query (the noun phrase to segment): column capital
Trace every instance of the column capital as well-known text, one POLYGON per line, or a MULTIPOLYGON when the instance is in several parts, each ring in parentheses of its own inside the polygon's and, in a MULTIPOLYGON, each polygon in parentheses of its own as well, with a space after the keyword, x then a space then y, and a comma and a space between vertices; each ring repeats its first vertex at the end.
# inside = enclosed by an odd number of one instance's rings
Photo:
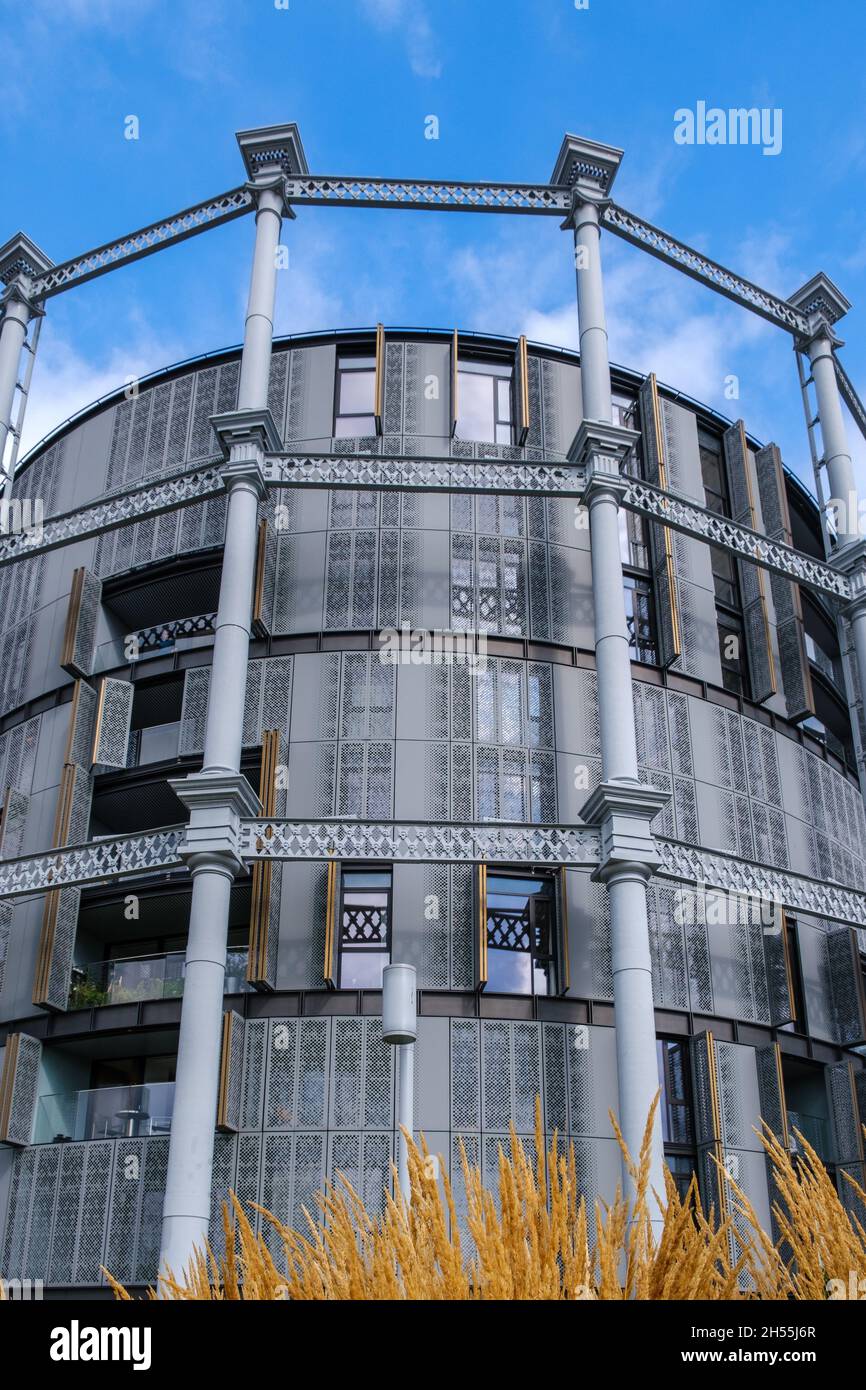
POLYGON ((222 412, 210 417, 210 422, 218 438, 224 457, 233 461, 239 457, 255 458, 258 463, 265 454, 280 452, 284 446, 269 406, 222 412))
POLYGON ((261 803, 245 776, 239 773, 208 772, 202 771, 181 779, 169 779, 169 785, 191 814, 184 841, 179 850, 180 856, 194 870, 203 868, 220 869, 235 876, 246 871, 239 849, 241 818, 261 815, 261 803))
POLYGON ((296 216, 286 197, 286 180, 306 175, 309 171, 298 128, 294 123, 237 131, 236 136, 248 178, 247 186, 258 195, 269 190, 276 192, 280 199, 282 216, 292 218, 296 216))
POLYGON ((860 537, 849 542, 835 551, 828 563, 847 577, 851 587, 851 597, 842 611, 846 617, 850 617, 866 609, 866 538, 860 537))
POLYGON ((823 271, 818 273, 790 296, 788 302, 809 319, 809 334, 798 344, 804 349, 818 337, 826 336, 834 347, 842 344, 833 331, 833 325, 844 316, 851 307, 851 303, 834 282, 823 271))
POLYGON ((609 199, 610 192, 623 156, 621 149, 566 132, 550 180, 551 185, 572 188, 576 205, 587 202, 603 202, 609 199))
POLYGON ((601 854, 599 866, 591 877, 604 882, 613 874, 631 870, 648 879, 661 862, 651 829, 651 821, 670 802, 670 794, 638 782, 609 781, 600 783, 581 808, 580 815, 585 823, 598 825, 601 833, 601 854))
POLYGON ((588 503, 592 493, 601 490, 620 494, 626 490, 628 484, 621 471, 622 462, 640 436, 638 431, 604 421, 583 419, 568 452, 568 459, 586 469, 584 501, 588 503))
POLYGON ((6 303, 16 301, 23 303, 32 314, 43 312, 32 295, 31 282, 53 266, 54 262, 23 232, 18 232, 0 248, 0 281, 6 287, 0 298, 0 302, 6 303))

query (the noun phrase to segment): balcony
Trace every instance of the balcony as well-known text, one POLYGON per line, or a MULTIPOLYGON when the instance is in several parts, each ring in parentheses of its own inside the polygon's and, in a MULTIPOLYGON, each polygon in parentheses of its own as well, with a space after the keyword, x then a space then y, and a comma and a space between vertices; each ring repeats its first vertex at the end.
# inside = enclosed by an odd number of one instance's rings
MULTIPOLYGON (((68 1005, 70 1010, 101 1007, 109 1005, 178 998, 183 994, 185 959, 184 952, 172 952, 167 954, 134 957, 96 962, 73 970, 68 1005)), ((245 978, 248 952, 246 948, 235 948, 228 951, 224 993, 231 994, 246 992, 248 988, 245 978)))
POLYGON ((55 1094, 39 1098, 34 1136, 34 1144, 99 1140, 115 1138, 137 1138, 164 1135, 170 1133, 175 1091, 175 1082, 159 1082, 149 1084, 117 1086, 55 1094))
POLYGON ((793 1131, 799 1131, 824 1162, 832 1161, 828 1130, 828 1123, 825 1118, 801 1112, 789 1110, 787 1115, 792 1151, 798 1155, 804 1152, 793 1131))

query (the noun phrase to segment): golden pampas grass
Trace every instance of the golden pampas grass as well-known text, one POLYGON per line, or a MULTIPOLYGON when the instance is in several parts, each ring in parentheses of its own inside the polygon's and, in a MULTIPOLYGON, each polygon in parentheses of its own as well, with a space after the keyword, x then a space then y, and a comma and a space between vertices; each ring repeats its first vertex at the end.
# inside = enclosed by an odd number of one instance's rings
MULTIPOLYGON (((825 1299, 829 1280, 866 1270, 866 1229, 845 1207, 818 1155, 799 1134, 803 1154, 793 1157, 767 1129, 759 1136, 768 1156, 778 1234, 775 1241, 764 1231, 748 1198, 719 1164, 720 1182, 728 1185, 724 1214, 703 1210, 695 1179, 683 1200, 668 1170, 664 1194, 649 1191, 650 1149, 658 1096, 650 1112, 638 1160, 631 1159, 613 1115, 611 1120, 635 1188, 630 1198, 619 1189, 611 1205, 598 1200, 590 1214, 578 1189, 573 1145, 562 1153, 556 1135, 546 1153, 538 1099, 532 1160, 512 1129, 509 1153, 500 1150, 497 1193, 484 1188, 479 1167, 461 1156, 466 1199, 464 1228, 472 1240, 462 1239, 450 1179, 443 1172, 440 1185, 423 1136, 420 1147, 408 1140, 412 1205, 386 1191, 384 1214, 373 1217, 344 1175, 317 1196, 318 1216, 304 1210, 307 1232, 291 1230, 264 1208, 257 1208, 277 1232, 284 1250, 279 1266, 235 1196, 223 1212, 227 1254, 219 1260, 209 1248, 197 1252, 183 1276, 162 1277, 151 1297, 175 1300, 638 1300, 825 1299)), ((129 1298, 127 1291, 105 1270, 117 1298, 129 1298)), ((848 1180, 866 1210, 866 1190, 848 1180)))

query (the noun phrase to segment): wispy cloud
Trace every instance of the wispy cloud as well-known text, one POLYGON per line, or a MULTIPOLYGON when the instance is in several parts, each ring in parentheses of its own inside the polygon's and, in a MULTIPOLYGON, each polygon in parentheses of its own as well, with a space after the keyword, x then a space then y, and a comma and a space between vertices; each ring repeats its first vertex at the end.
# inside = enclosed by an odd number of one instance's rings
POLYGON ((180 340, 162 338, 142 323, 131 331, 123 346, 106 346, 103 352, 89 356, 71 343, 62 333, 53 332, 47 320, 39 344, 23 431, 21 456, 59 425, 100 397, 182 358, 185 354, 180 340))
POLYGON ((426 78, 440 78, 442 71, 442 64, 435 35, 426 10, 420 0, 362 0, 362 8, 373 23, 382 30, 394 30, 399 28, 404 31, 408 59, 412 71, 416 76, 426 78))

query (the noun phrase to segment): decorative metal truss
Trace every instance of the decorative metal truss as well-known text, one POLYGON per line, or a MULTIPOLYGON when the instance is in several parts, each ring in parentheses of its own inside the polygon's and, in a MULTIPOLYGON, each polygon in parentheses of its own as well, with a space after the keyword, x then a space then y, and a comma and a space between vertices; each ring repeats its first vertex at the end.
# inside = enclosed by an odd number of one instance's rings
POLYGON ((449 863, 484 862, 591 865, 599 862, 600 836, 595 828, 564 826, 540 826, 516 824, 382 823, 336 820, 305 822, 254 820, 243 822, 240 850, 245 860, 278 859, 311 860, 328 858, 396 862, 440 862, 449 863))
POLYGON ((124 875, 141 875, 183 866, 179 851, 186 830, 180 826, 144 832, 131 836, 112 837, 0 863, 0 898, 28 896, 64 887, 92 885, 124 875))
POLYGON ((32 293, 36 299, 46 299, 66 289, 95 278, 119 266, 133 262, 171 245, 175 245, 210 228, 227 223, 253 210, 255 204, 254 193, 247 187, 240 187, 201 203, 83 255, 56 265, 32 282, 32 293))
MULTIPOLYGON (((585 478, 583 469, 572 463, 545 460, 482 458, 472 460, 365 453, 291 454, 270 455, 264 462, 264 476, 270 486, 546 495, 581 499, 585 478)), ((844 600, 851 597, 850 581, 831 565, 767 537, 703 507, 692 500, 631 477, 621 502, 632 510, 713 545, 816 590, 844 600)), ((78 511, 46 519, 40 531, 0 535, 0 566, 212 497, 224 491, 220 463, 214 463, 147 483, 124 494, 114 493, 78 511)))
POLYGON ((623 506, 693 537, 700 538, 741 558, 747 558, 760 567, 792 579, 805 586, 845 600, 851 597, 851 585, 845 575, 828 564, 744 526, 689 499, 639 479, 629 478, 628 490, 621 498, 623 506))
POLYGON ((50 551, 66 544, 93 537, 129 524, 216 496, 225 491, 222 473, 225 462, 221 460, 152 481, 122 493, 112 493, 83 508, 45 519, 41 526, 30 531, 18 531, 0 535, 0 567, 18 560, 50 551))
POLYGON ((341 454, 285 454, 269 457, 266 466, 266 480, 273 485, 355 489, 404 490, 545 495, 579 498, 583 493, 584 473, 582 468, 566 462, 490 459, 463 460, 452 458, 378 454, 341 454))
MULTIPOLYGON (((596 868, 600 858, 600 833, 595 827, 484 823, 478 824, 368 822, 351 820, 285 821, 253 819, 240 822, 239 852, 248 864, 264 861, 344 861, 402 863, 494 863, 596 868)), ((672 840, 655 839, 660 858, 659 875, 669 880, 739 894, 754 900, 775 900, 787 909, 866 928, 866 892, 834 882, 819 882, 800 874, 672 840)), ((125 875, 138 876, 182 867, 183 826, 106 839, 0 863, 0 898, 29 896, 62 887, 93 885, 125 875)))
POLYGON ((862 436, 866 439, 866 409, 845 369, 834 351, 833 355, 836 375, 840 393, 852 416, 862 436))
POLYGON ((760 288, 649 223, 611 202, 603 212, 602 225, 615 234, 757 314, 797 337, 808 336, 809 324, 807 316, 788 302, 760 288))
POLYGON ((287 179, 286 199, 289 204, 419 208, 459 211, 520 213, 562 216, 571 210, 573 195, 570 188, 543 184, 504 184, 488 182, 440 182, 429 180, 405 180, 334 176, 307 176, 287 179))
POLYGON ((866 927, 866 893, 834 882, 817 881, 797 873, 743 860, 704 848, 669 840, 656 839, 655 843, 661 857, 660 875, 677 881, 719 889, 753 898, 772 899, 791 910, 805 912, 824 919, 866 927))

